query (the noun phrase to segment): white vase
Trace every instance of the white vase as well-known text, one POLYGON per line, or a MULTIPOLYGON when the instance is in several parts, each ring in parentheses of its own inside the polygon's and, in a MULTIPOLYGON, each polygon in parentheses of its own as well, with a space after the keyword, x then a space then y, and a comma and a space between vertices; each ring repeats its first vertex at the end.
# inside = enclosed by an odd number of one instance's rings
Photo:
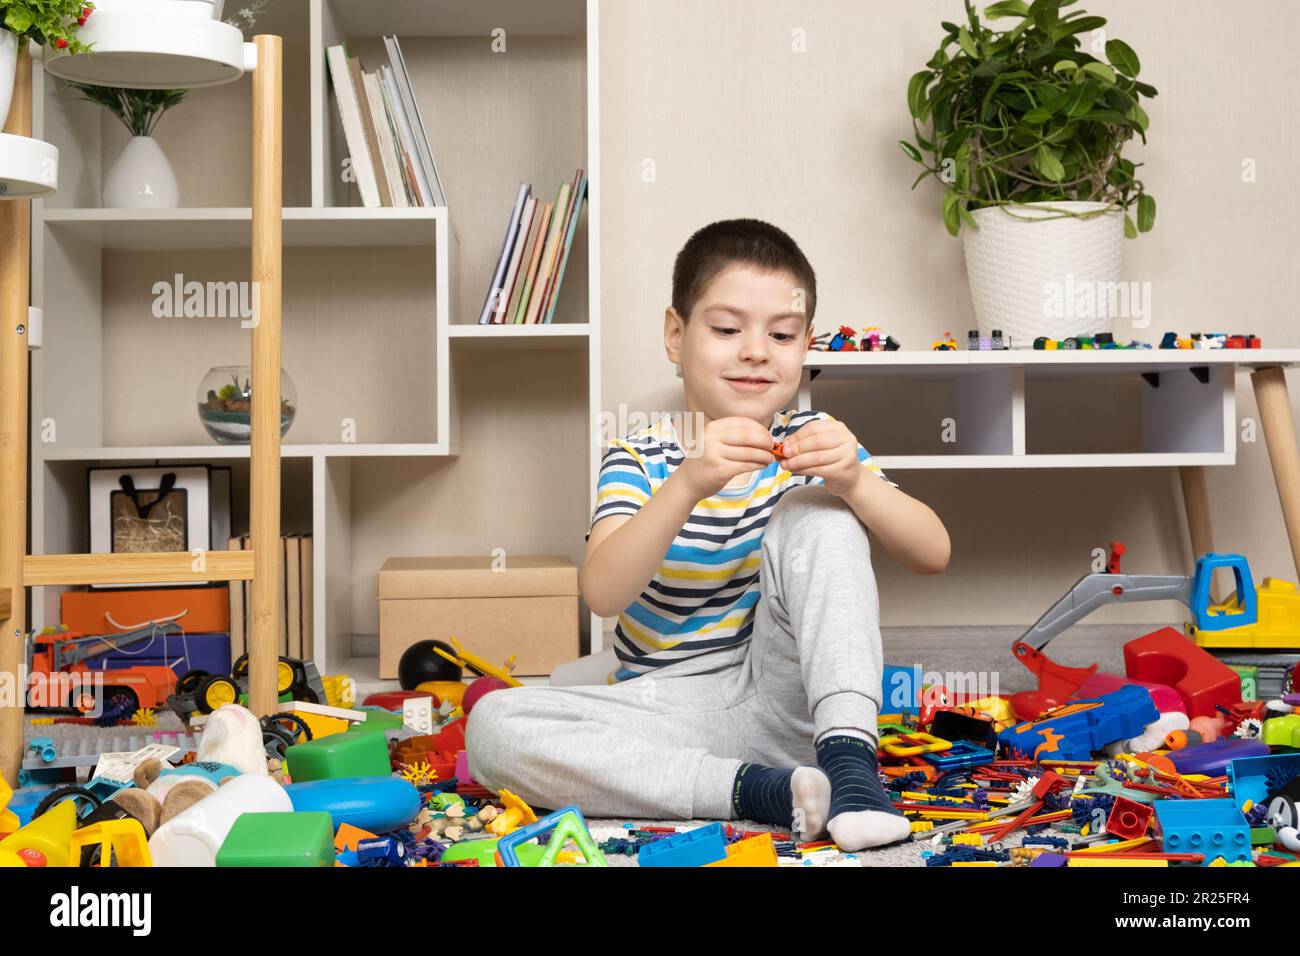
POLYGON ((147 136, 134 136, 127 144, 104 177, 102 203, 105 208, 176 208, 179 204, 178 186, 171 164, 155 139, 147 136))
POLYGON ((1038 335, 1056 339, 1113 330, 1117 303, 1128 298, 1118 295, 1124 237, 1124 211, 1099 202, 1060 201, 986 208, 971 211, 980 228, 963 227, 962 231, 969 284, 981 337, 990 335, 995 328, 1010 336, 1012 347, 1028 347, 1038 335), (1059 213, 1099 213, 1087 219, 1059 213))
POLYGON ((18 36, 0 26, 0 129, 7 120, 12 100, 12 96, 16 77, 18 36))

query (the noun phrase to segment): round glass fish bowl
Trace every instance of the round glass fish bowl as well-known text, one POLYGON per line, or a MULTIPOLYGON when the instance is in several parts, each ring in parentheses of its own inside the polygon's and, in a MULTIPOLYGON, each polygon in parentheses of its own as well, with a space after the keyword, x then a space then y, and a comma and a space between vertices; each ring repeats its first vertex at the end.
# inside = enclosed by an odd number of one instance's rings
MULTIPOLYGON (((198 414, 204 428, 216 443, 224 445, 250 444, 251 437, 252 402, 251 397, 252 366, 220 366, 209 369, 199 386, 197 397, 198 414)), ((296 388, 286 372, 281 368, 281 438, 286 434, 295 417, 298 403, 296 388)))

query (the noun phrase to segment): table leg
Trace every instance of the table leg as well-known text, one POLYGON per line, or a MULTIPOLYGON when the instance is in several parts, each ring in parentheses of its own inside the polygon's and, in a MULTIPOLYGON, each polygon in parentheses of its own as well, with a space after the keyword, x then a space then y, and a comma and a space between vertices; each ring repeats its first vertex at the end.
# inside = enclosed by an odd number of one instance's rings
POLYGON ((1296 428, 1285 376, 1285 369, 1281 367, 1256 369, 1251 375, 1263 430, 1296 571, 1300 578, 1300 447, 1297 442, 1296 428))
MULTIPOLYGON (((1201 466, 1181 466, 1179 470, 1190 539, 1193 566, 1199 557, 1214 550, 1211 513, 1205 468, 1201 466)), ((1218 600, 1215 586, 1212 580, 1210 598, 1212 603, 1218 600)))

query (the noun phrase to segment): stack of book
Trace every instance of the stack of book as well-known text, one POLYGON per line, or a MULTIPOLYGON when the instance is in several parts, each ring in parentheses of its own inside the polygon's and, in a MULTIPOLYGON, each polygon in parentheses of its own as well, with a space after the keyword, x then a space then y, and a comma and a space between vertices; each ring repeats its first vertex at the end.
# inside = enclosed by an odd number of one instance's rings
MULTIPOLYGON (((277 654, 301 660, 311 660, 314 651, 313 628, 313 559, 311 534, 291 534, 282 535, 278 579, 281 613, 278 620, 277 654)), ((229 584, 230 630, 231 660, 248 652, 248 627, 250 619, 250 581, 233 579, 229 584)), ((227 550, 249 550, 250 535, 229 537, 227 550)))
POLYGON ((479 319, 479 324, 522 324, 551 323, 577 224, 586 198, 587 178, 583 170, 578 169, 573 182, 561 184, 556 201, 540 205, 529 184, 520 183, 497 263, 479 319))
POLYGON ((351 171, 365 207, 392 207, 447 206, 445 197, 397 37, 384 37, 389 63, 373 73, 366 73, 357 57, 349 57, 343 44, 327 47, 326 56, 350 158, 351 171))

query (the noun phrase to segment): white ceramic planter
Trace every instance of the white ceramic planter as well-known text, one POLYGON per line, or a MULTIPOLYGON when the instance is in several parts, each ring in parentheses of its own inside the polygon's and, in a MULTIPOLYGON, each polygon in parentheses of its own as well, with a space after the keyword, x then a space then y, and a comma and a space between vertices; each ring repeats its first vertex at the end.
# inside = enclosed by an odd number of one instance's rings
POLYGON ((1060 340, 1073 335, 1109 332, 1113 330, 1124 239, 1124 212, 1119 208, 1105 211, 1106 203, 1071 201, 997 207, 971 211, 980 228, 962 228, 969 284, 981 336, 989 336, 995 328, 1010 336, 1013 347, 1029 346, 1038 335, 1060 340), (1101 213, 1088 218, 1060 215, 1060 211, 1101 213))
POLYGON ((2 128, 7 119, 12 100, 12 96, 16 77, 18 36, 10 31, 0 28, 0 128, 2 128))
POLYGON ((179 204, 179 195, 176 177, 169 161, 156 140, 152 137, 136 136, 130 140, 104 177, 102 202, 103 208, 176 208, 179 204))

